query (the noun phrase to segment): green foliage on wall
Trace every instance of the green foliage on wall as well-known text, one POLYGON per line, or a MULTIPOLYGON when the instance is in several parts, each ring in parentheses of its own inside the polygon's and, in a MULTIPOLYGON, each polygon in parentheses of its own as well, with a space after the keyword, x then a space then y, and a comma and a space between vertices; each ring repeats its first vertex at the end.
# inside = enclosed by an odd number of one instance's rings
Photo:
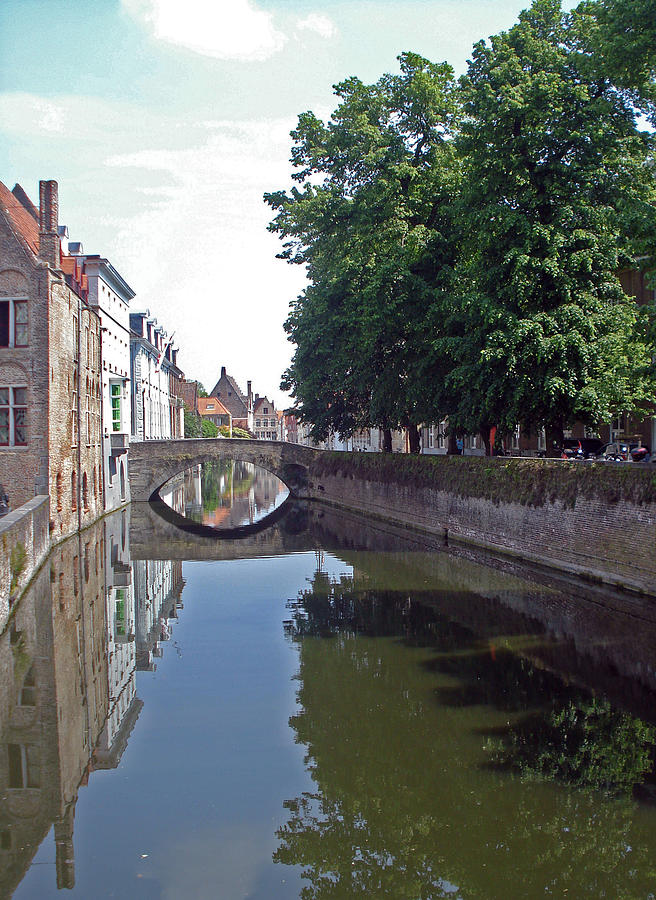
POLYGON ((331 475, 445 491, 463 497, 486 499, 494 503, 515 502, 527 506, 539 507, 558 501, 573 508, 579 498, 597 498, 609 503, 628 502, 643 504, 656 502, 656 472, 639 464, 632 465, 570 462, 540 459, 497 458, 449 456, 424 456, 333 452, 320 454, 314 468, 315 477, 331 475))

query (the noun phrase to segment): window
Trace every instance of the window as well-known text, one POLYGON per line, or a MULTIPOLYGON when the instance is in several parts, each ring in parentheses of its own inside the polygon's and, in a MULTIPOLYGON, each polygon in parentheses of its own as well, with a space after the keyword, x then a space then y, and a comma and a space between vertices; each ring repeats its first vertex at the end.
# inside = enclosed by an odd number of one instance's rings
POLYGON ((32 666, 25 677, 19 699, 19 706, 36 706, 36 690, 34 672, 32 666))
POLYGON ((74 358, 76 362, 79 357, 79 335, 78 320, 77 316, 73 316, 73 327, 74 349, 74 358))
POLYGON ((110 386, 111 412, 112 418, 112 431, 117 432, 121 431, 121 384, 113 382, 110 386))
POLYGON ((38 754, 38 748, 34 745, 7 744, 8 754, 9 788, 40 788, 40 770, 38 754))
POLYGON ((0 300, 0 346, 7 347, 23 347, 28 345, 27 306, 27 299, 10 299, 0 300))
POLYGON ((0 387, 0 446, 25 446, 28 442, 27 415, 27 387, 0 387))
POLYGON ((124 589, 116 589, 115 616, 115 638, 124 637, 126 634, 126 627, 125 594, 124 589))

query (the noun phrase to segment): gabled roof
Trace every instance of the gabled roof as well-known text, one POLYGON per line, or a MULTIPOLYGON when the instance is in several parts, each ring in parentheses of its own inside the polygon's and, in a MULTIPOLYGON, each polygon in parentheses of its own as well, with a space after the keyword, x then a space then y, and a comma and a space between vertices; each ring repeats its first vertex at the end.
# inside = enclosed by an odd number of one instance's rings
POLYGON ((12 229, 21 242, 25 246, 37 257, 39 250, 39 231, 38 212, 21 187, 17 184, 13 193, 0 181, 0 210, 4 212, 12 229))
POLYGON ((230 413, 218 398, 210 396, 211 397, 199 397, 197 401, 198 407, 198 411, 200 415, 226 415, 230 416, 230 413))
POLYGON ((266 397, 261 397, 254 403, 254 412, 258 412, 261 406, 264 404, 271 408, 271 412, 267 414, 272 414, 276 411, 273 403, 269 401, 266 397))
POLYGON ((226 379, 231 388, 234 393, 243 404, 246 405, 247 401, 245 396, 240 389, 233 377, 226 373, 222 373, 221 377, 212 390, 211 395, 217 396, 214 392, 218 390, 222 378, 226 379))

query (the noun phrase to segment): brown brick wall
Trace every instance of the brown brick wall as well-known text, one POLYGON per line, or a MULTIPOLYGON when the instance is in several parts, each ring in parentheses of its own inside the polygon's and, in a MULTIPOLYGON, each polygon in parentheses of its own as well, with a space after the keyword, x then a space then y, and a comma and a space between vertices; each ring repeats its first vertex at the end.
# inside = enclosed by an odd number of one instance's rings
POLYGON ((50 343, 51 347, 49 396, 50 452, 49 490, 52 499, 51 514, 54 537, 73 532, 78 526, 78 517, 81 525, 90 524, 102 511, 102 466, 100 408, 100 325, 98 316, 86 307, 62 280, 52 283, 50 311, 50 343), (87 407, 89 411, 90 440, 87 433, 87 407), (79 423, 78 418, 78 392, 79 396, 79 423), (84 493, 85 474, 87 489, 84 493))
POLYGON ((0 386, 27 386, 28 422, 29 435, 27 447, 0 447, 0 481, 8 492, 12 509, 16 508, 40 493, 47 493, 47 428, 48 416, 47 395, 48 391, 47 372, 48 341, 47 336, 48 307, 47 300, 47 271, 36 265, 34 260, 18 241, 6 224, 4 217, 0 216, 0 297, 28 297, 28 346, 24 348, 0 348, 0 386))
POLYGON ((443 491, 391 483, 380 483, 352 478, 347 474, 338 473, 334 475, 323 475, 311 485, 311 492, 316 498, 430 532, 447 533, 449 540, 463 541, 610 584, 656 595, 656 503, 640 505, 624 501, 612 503, 599 498, 578 497, 573 508, 558 500, 536 507, 513 502, 495 504, 487 499, 462 497, 443 491))

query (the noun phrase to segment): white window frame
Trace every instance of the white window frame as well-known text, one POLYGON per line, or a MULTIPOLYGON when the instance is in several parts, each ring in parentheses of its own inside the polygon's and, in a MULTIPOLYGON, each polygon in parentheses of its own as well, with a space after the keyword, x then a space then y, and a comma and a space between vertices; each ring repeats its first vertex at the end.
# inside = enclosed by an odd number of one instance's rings
POLYGON ((3 346, 11 348, 23 348, 29 346, 28 298, 25 296, 17 297, 0 297, 0 303, 8 303, 9 314, 8 319, 8 344, 3 346), (25 322, 16 322, 16 304, 23 304, 26 312, 25 322), (25 325, 25 343, 16 343, 16 325, 25 325))
POLYGON ((7 412, 7 436, 8 440, 0 442, 0 446, 5 447, 26 447, 29 443, 29 434, 28 411, 29 407, 26 394, 24 402, 16 401, 16 391, 23 391, 27 394, 27 388, 24 384, 18 386, 0 386, 0 391, 6 391, 7 402, 0 402, 0 410, 7 412), (16 440, 16 410, 25 410, 25 422, 23 426, 25 433, 26 441, 17 443, 16 440))

